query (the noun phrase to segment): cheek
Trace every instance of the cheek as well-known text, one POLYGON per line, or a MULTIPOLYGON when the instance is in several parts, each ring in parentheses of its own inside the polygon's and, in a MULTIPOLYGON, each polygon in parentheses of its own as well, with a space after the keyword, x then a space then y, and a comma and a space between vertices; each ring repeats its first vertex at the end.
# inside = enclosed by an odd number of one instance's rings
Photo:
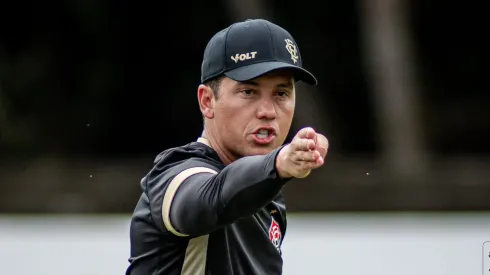
POLYGON ((281 132, 281 136, 286 137, 290 129, 294 115, 295 105, 294 103, 287 103, 289 104, 285 104, 279 108, 280 115, 278 116, 279 124, 281 132))
POLYGON ((219 106, 220 107, 216 109, 215 116, 217 126, 222 130, 221 134, 225 135, 229 135, 239 130, 241 124, 245 120, 240 114, 240 108, 219 106))
POLYGON ((292 121, 292 119, 294 115, 295 106, 294 102, 287 102, 289 103, 285 103, 277 107, 280 113, 280 118, 284 120, 285 121, 292 121))

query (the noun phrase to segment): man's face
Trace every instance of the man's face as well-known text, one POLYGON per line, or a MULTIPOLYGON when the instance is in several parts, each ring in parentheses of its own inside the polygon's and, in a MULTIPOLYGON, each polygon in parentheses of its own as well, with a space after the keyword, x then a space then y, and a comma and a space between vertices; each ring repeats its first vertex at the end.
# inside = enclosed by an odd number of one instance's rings
POLYGON ((293 78, 291 73, 287 71, 279 71, 245 82, 238 82, 226 77, 221 82, 218 98, 213 100, 214 110, 214 117, 209 121, 212 125, 213 136, 219 143, 222 148, 237 158, 245 156, 266 154, 283 144, 291 127, 295 106, 295 91, 293 78))

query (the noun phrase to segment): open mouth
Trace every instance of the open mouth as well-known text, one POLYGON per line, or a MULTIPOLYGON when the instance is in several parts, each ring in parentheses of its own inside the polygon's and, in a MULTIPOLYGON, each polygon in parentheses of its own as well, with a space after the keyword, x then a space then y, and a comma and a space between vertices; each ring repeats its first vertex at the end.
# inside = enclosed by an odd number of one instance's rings
POLYGON ((260 130, 256 133, 256 136, 261 139, 266 139, 271 133, 272 132, 266 129, 262 129, 260 130))
POLYGON ((253 135, 254 140, 256 143, 263 144, 268 144, 272 142, 275 138, 276 134, 275 130, 272 128, 265 127, 263 128, 259 128, 253 135))

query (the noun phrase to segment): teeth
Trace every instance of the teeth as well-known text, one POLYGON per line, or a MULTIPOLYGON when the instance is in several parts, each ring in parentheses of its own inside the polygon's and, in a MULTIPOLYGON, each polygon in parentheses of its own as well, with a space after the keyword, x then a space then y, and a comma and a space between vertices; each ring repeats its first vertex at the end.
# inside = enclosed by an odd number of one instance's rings
POLYGON ((263 139, 267 138, 269 135, 269 131, 264 129, 263 129, 259 131, 256 135, 258 138, 263 139))

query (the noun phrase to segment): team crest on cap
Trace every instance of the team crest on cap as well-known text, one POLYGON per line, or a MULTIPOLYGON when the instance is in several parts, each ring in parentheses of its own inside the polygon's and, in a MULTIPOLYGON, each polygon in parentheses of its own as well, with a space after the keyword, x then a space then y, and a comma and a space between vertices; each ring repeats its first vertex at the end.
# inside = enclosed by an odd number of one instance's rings
POLYGON ((272 243, 276 248, 278 251, 279 252, 280 252, 280 248, 282 237, 282 235, 279 224, 277 223, 273 217, 271 217, 271 224, 269 228, 269 238, 272 243))
POLYGON ((285 39, 286 45, 287 46, 285 46, 288 52, 289 52, 294 63, 297 63, 299 56, 298 58, 297 52, 297 48, 295 44, 289 39, 285 39))

